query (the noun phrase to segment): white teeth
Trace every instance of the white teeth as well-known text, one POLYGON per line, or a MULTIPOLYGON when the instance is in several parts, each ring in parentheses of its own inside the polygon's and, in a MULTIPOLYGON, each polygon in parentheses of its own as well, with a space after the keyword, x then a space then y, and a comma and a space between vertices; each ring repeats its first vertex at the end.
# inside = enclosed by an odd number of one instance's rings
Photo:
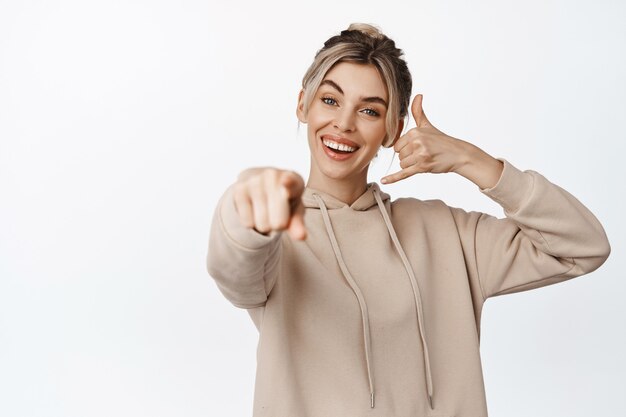
POLYGON ((323 143, 327 146, 334 149, 344 151, 353 152, 358 148, 348 146, 343 144, 341 144, 325 139, 323 139, 323 143))

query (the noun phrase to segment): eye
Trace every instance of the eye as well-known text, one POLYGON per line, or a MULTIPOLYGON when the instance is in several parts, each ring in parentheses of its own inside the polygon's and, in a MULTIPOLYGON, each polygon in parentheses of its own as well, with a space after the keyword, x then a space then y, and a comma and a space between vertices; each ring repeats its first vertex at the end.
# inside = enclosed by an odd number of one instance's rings
POLYGON ((369 108, 365 108, 367 109, 364 109, 364 111, 368 111, 372 113, 368 113, 368 115, 375 116, 379 116, 379 113, 373 109, 369 108))
MULTIPOLYGON (((326 96, 322 96, 320 100, 324 103, 328 105, 333 106, 337 104, 336 100, 334 98, 326 96)), ((380 116, 379 112, 371 108, 365 108, 363 111, 369 116, 376 117, 380 116)))
POLYGON ((330 105, 334 105, 336 103, 335 99, 334 99, 330 97, 322 97, 321 100, 323 102, 326 104, 330 105))

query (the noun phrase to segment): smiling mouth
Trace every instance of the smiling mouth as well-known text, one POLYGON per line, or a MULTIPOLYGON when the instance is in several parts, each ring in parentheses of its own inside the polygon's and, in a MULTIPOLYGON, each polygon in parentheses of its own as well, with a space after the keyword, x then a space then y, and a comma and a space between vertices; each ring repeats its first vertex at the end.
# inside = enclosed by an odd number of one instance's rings
POLYGON ((356 146, 348 146, 344 144, 337 144, 337 142, 332 141, 326 138, 324 139, 319 139, 322 143, 322 148, 323 152, 329 159, 338 163, 351 160, 357 152, 360 147, 356 146), (336 150, 335 147, 341 148, 336 150))
POLYGON ((345 144, 339 143, 329 139, 321 138, 322 143, 326 148, 332 152, 339 154, 350 154, 355 152, 360 148, 357 146, 350 146, 345 144))

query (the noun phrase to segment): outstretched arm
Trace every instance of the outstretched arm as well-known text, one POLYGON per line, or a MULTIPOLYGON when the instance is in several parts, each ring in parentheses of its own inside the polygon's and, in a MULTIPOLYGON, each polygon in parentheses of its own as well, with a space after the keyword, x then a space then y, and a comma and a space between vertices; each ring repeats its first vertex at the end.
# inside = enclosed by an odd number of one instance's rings
POLYGON ((214 214, 211 228, 208 253, 206 259, 208 272, 215 280, 219 289, 233 305, 243 308, 263 307, 278 276, 282 246, 280 238, 284 229, 295 239, 306 239, 306 231, 303 218, 304 210, 301 199, 304 188, 304 182, 301 176, 293 171, 267 167, 247 169, 240 174, 236 182, 228 188, 219 201, 214 214))
POLYGON ((281 232, 275 231, 266 236, 242 224, 236 211, 233 193, 233 185, 230 185, 218 202, 213 216, 209 238, 208 251, 206 258, 207 271, 214 280, 226 299, 236 306, 242 308, 252 308, 265 305, 270 290, 278 274, 278 263, 281 251, 280 238, 281 232))

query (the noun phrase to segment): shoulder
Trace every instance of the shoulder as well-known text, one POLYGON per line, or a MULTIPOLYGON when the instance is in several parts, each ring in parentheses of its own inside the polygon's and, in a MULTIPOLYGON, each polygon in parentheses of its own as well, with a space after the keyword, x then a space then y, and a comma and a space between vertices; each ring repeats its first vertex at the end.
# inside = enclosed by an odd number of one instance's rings
POLYGON ((397 209, 412 209, 435 210, 439 210, 446 209, 449 207, 443 200, 437 199, 423 200, 413 197, 400 197, 394 199, 390 202, 392 208, 397 209))
POLYGON ((450 213, 450 207, 443 200, 437 199, 423 200, 413 197, 400 197, 391 201, 391 210, 397 214, 411 214, 411 213, 427 215, 441 215, 450 213))
POLYGON ((391 210, 394 216, 418 216, 423 219, 433 221, 446 219, 456 222, 463 221, 471 221, 479 218, 485 214, 477 211, 468 211, 462 208, 449 205, 444 201, 440 199, 423 200, 412 197, 402 197, 396 199, 391 202, 391 210))

